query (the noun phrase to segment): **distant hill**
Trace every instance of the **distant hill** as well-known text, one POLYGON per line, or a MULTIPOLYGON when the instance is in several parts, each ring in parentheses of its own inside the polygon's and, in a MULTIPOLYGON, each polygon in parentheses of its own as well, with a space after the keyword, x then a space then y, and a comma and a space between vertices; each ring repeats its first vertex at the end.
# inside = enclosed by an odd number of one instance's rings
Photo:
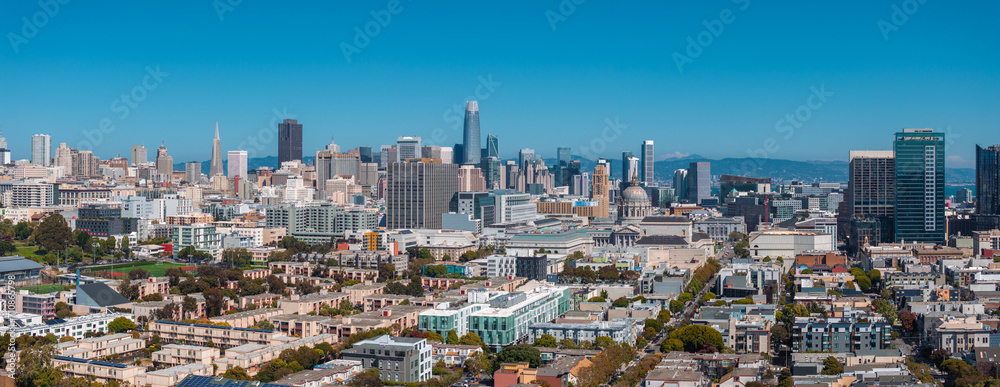
MULTIPOLYGON (((654 163, 654 173, 657 180, 664 181, 672 181, 675 170, 688 168, 690 162, 711 162, 711 174, 716 178, 723 174, 753 177, 770 177, 777 182, 785 182, 798 181, 807 183, 822 182, 839 182, 846 183, 848 179, 848 161, 800 161, 776 159, 728 158, 717 160, 709 159, 696 155, 692 155, 682 158, 661 160, 654 163)), ((975 170, 971 168, 945 168, 946 184, 953 185, 969 185, 975 183, 975 170)), ((248 159, 249 170, 265 166, 277 169, 279 164, 275 156, 248 159)), ((574 155, 573 159, 581 161, 581 168, 585 171, 592 171, 597 161, 574 155)), ((611 178, 621 178, 621 159, 612 159, 611 178)), ((207 175, 210 168, 210 161, 202 161, 202 172, 207 175)), ((182 171, 185 167, 185 162, 175 163, 175 170, 182 171)), ((546 165, 555 165, 555 159, 544 159, 546 165)), ((309 156, 303 161, 307 164, 312 164, 314 157, 309 156)), ((224 166, 228 169, 228 163, 224 159, 224 166)))

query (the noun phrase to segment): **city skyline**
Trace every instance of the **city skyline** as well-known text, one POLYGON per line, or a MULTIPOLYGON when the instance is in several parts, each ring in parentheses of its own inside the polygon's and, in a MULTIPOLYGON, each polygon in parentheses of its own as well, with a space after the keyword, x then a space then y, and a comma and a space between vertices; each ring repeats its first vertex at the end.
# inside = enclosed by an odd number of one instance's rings
MULTIPOLYGON (((385 4, 352 4, 326 14, 324 4, 313 8, 245 4, 220 14, 210 7, 183 13, 192 18, 192 35, 167 37, 154 28, 181 20, 181 11, 167 8, 151 17, 137 5, 66 5, 27 43, 0 49, 6 74, 0 86, 24 93, 0 95, 0 119, 14 159, 29 158, 30 134, 44 132, 74 148, 91 149, 102 159, 128 153, 129 145, 165 142, 178 160, 209 160, 204 148, 185 147, 186 141, 208 143, 211 134, 196 129, 216 120, 223 122, 222 150, 245 149, 254 157, 276 154, 276 124, 290 118, 305 123, 304 144, 322 144, 335 135, 346 149, 390 143, 400 135, 420 135, 427 144, 448 146, 462 142, 462 106, 471 98, 479 101, 490 119, 481 131, 498 135, 504 143, 502 158, 510 158, 516 149, 532 147, 548 158, 560 145, 583 151, 611 122, 624 129, 589 159, 613 158, 644 140, 658 141, 656 159, 694 153, 708 158, 751 157, 764 151, 770 159, 846 161, 850 149, 886 149, 879 138, 904 128, 930 128, 949 134, 948 167, 974 167, 974 143, 995 144, 996 90, 1000 82, 991 70, 997 58, 997 27, 988 22, 1000 6, 988 3, 971 19, 953 4, 924 4, 900 26, 879 27, 893 16, 892 4, 863 4, 848 11, 819 5, 748 5, 740 1, 686 5, 653 5, 652 12, 592 3, 578 6, 572 14, 550 19, 554 5, 458 4, 452 12, 496 12, 495 33, 459 37, 421 53, 410 48, 441 40, 437 30, 420 29, 424 22, 441 23, 441 29, 462 28, 471 21, 434 14, 445 5, 403 5, 403 10, 348 61, 342 50, 385 4), (688 44, 715 23, 723 9, 736 15, 708 45, 691 48, 688 44), (274 58, 264 46, 295 48, 322 37, 321 49, 299 49, 299 61, 274 58), (99 36, 126 28, 136 29, 134 35, 98 47, 99 36), (256 30, 262 20, 297 20, 295 28, 256 30), (797 115, 810 117, 800 127, 780 125, 782 118, 797 115), (608 20, 627 15, 638 20, 623 30, 608 20), (117 16, 105 25, 82 24, 108 12, 117 16), (504 43, 507 36, 538 36, 515 47, 504 43), (115 126, 109 133, 93 133, 105 117, 115 126), (119 99, 130 91, 143 98, 132 106, 119 99), (814 95, 827 98, 815 109, 806 105, 814 95), (68 60, 83 52, 93 59, 81 64, 68 60), (800 30, 801 34, 781 34, 771 26, 800 30), (471 56, 463 47, 490 47, 471 56), (705 142, 702 133, 725 133, 705 142), (934 27, 947 24, 961 27, 945 30, 934 27), (605 47, 590 54, 582 47, 605 47), (320 16, 333 22, 309 23, 320 16), (665 14, 672 23, 655 22, 665 14), (778 148, 763 146, 773 139, 778 148)), ((37 3, 7 4, 7 30, 20 33, 20 18, 38 12, 37 3)), ((305 156, 320 148, 306 146, 305 156)))

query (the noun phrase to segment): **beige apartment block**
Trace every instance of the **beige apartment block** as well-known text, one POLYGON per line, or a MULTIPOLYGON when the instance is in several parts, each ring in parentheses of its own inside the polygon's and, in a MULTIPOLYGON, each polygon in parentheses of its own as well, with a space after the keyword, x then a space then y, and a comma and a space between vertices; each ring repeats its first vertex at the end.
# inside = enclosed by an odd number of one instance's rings
POLYGON ((296 314, 285 314, 271 317, 270 321, 276 331, 282 332, 290 336, 306 337, 313 336, 325 333, 328 326, 332 323, 333 319, 327 316, 319 316, 296 314))
POLYGON ((212 364, 186 364, 155 371, 149 371, 141 375, 137 379, 137 385, 148 387, 170 387, 175 386, 182 380, 189 375, 208 376, 213 376, 213 370, 214 368, 212 364))
POLYGON ((221 323, 226 323, 235 328, 252 328, 257 322, 269 319, 274 316, 280 315, 284 313, 281 309, 275 308, 265 308, 263 309, 258 309, 210 318, 210 321, 221 323))
POLYGON ((364 311, 369 312, 379 310, 386 306, 395 305, 401 305, 404 301, 408 302, 411 296, 391 294, 376 294, 363 297, 363 301, 364 311))
POLYGON ((313 347, 320 343, 333 343, 337 341, 336 336, 329 334, 323 334, 315 336, 301 338, 285 337, 280 339, 273 345, 249 344, 227 349, 225 357, 216 360, 214 364, 218 365, 218 373, 222 373, 231 368, 240 367, 245 369, 250 376, 256 375, 260 366, 278 357, 283 350, 290 349, 297 349, 303 346, 313 347))
POLYGON ((218 348, 176 344, 167 344, 162 346, 162 350, 152 353, 151 357, 154 363, 174 366, 175 365, 193 364, 194 363, 211 365, 216 359, 220 358, 220 351, 218 348))
POLYGON ((93 378, 95 382, 104 383, 112 380, 126 382, 137 386, 137 381, 141 375, 145 373, 145 368, 138 366, 133 366, 68 357, 61 356, 51 359, 54 366, 61 369, 64 377, 72 377, 93 378))
POLYGON ((224 327, 167 321, 155 321, 148 324, 150 334, 159 335, 166 343, 177 343, 206 346, 210 343, 223 349, 248 344, 272 345, 276 339, 284 335, 278 332, 268 331, 255 329, 224 327))
POLYGON ((349 294, 345 293, 326 293, 322 290, 321 292, 307 295, 293 295, 286 299, 280 300, 280 308, 287 314, 294 314, 296 313, 304 315, 313 312, 318 312, 324 306, 328 306, 337 309, 343 300, 349 300, 349 294))
POLYGON ((341 291, 346 293, 350 296, 349 301, 355 305, 363 305, 364 297, 367 296, 379 294, 383 294, 386 284, 382 283, 375 283, 373 284, 358 284, 342 288, 341 291))
POLYGON ((100 357, 125 354, 137 351, 144 348, 145 344, 144 340, 134 338, 129 334, 113 334, 104 336, 91 338, 86 338, 68 342, 59 343, 56 347, 57 352, 62 356, 85 359, 94 359, 100 357))

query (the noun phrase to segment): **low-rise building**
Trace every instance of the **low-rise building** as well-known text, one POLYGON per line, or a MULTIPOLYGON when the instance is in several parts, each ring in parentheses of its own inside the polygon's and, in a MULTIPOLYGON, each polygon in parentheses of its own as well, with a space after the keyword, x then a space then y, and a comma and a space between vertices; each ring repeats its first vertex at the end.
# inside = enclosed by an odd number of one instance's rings
POLYGON ((395 337, 385 335, 356 343, 353 347, 342 352, 343 358, 349 360, 360 360, 366 369, 378 369, 382 380, 403 383, 417 383, 427 380, 431 377, 432 365, 432 349, 425 339, 401 337, 395 337))
POLYGON ((430 342, 432 350, 434 363, 441 361, 448 366, 462 366, 468 358, 474 355, 483 353, 482 347, 474 345, 449 344, 437 342, 430 342))
POLYGON ((20 327, 8 328, 10 327, 0 327, 0 334, 6 333, 10 333, 13 339, 22 335, 41 336, 45 336, 50 333, 58 337, 70 336, 76 339, 83 339, 85 334, 89 332, 107 332, 107 325, 116 318, 123 317, 128 319, 134 322, 134 316, 130 314, 113 312, 111 313, 99 313, 66 319, 61 321, 55 320, 45 323, 20 327))
POLYGON ((599 337, 608 337, 618 343, 634 343, 641 333, 644 326, 636 319, 625 318, 612 321, 596 321, 585 323, 537 323, 529 325, 529 341, 533 342, 543 335, 552 335, 558 342, 565 339, 570 339, 577 343, 584 341, 592 343, 599 337))
POLYGON ((326 293, 321 291, 320 293, 316 293, 305 295, 293 295, 289 298, 280 300, 279 305, 285 314, 300 314, 304 315, 313 312, 318 312, 324 307, 339 308, 342 301, 346 300, 350 300, 350 294, 341 292, 333 293, 326 293))
POLYGON ((216 359, 220 358, 220 352, 219 348, 189 345, 175 344, 165 344, 160 351, 153 352, 151 356, 154 363, 175 366, 173 365, 195 364, 193 363, 211 365, 216 359))
POLYGON ((273 308, 266 308, 262 309, 257 309, 214 317, 208 320, 219 323, 225 323, 234 328, 251 328, 261 321, 265 321, 274 316, 284 314, 283 309, 273 308))
POLYGON ((248 344, 272 345, 276 339, 285 335, 278 332, 268 330, 226 327, 220 326, 158 320, 149 323, 149 332, 160 337, 164 341, 168 343, 177 343, 194 344, 202 346, 217 346, 221 348, 228 348, 248 344))
POLYGON ((113 334, 103 336, 58 343, 55 350, 62 356, 86 359, 92 359, 101 357, 129 354, 144 348, 145 346, 145 341, 141 339, 135 339, 129 334, 113 334))
POLYGON ((140 376, 145 373, 145 368, 138 366, 121 364, 70 357, 62 356, 56 356, 52 358, 52 365, 62 370, 63 377, 79 377, 91 379, 97 382, 104 383, 111 381, 115 381, 126 382, 133 385, 137 385, 137 381, 140 376))

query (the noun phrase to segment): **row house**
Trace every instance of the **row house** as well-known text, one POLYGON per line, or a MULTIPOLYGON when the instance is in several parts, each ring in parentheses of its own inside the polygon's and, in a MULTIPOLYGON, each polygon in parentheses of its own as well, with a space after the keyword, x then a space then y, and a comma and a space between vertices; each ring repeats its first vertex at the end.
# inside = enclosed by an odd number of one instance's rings
POLYGON ((281 333, 267 330, 226 327, 210 325, 158 320, 149 323, 149 333, 159 335, 162 340, 168 343, 176 343, 193 344, 208 347, 210 343, 221 348, 229 348, 246 344, 252 344, 271 345, 277 338, 285 336, 281 333))
POLYGON ((86 338, 73 341, 63 342, 56 345, 56 351, 63 356, 76 358, 89 359, 110 356, 130 354, 145 348, 145 341, 141 339, 135 339, 132 335, 120 333, 91 338, 86 338))

